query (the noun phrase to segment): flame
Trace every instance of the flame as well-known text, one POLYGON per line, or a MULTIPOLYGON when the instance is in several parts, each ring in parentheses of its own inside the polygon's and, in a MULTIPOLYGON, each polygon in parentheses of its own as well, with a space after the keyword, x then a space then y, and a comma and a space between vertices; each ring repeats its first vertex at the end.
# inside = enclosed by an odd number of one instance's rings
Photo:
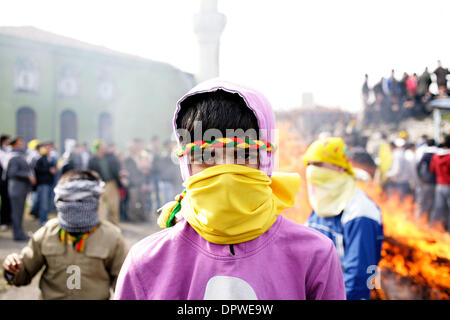
POLYGON ((433 289, 441 294, 433 298, 444 299, 450 299, 450 234, 446 232, 440 224, 430 226, 425 216, 417 221, 414 217, 415 204, 412 197, 406 197, 402 200, 398 194, 386 196, 377 185, 372 183, 359 186, 377 203, 381 210, 385 237, 393 240, 383 242, 382 258, 379 264, 381 270, 391 270, 403 277, 411 278, 413 283, 433 289))
MULTIPOLYGON (((411 197, 400 198, 398 194, 385 194, 380 186, 373 182, 358 182, 358 186, 377 204, 382 213, 383 227, 386 240, 383 244, 382 251, 382 257, 379 266, 381 273, 395 273, 397 277, 409 279, 410 284, 428 288, 428 292, 424 298, 437 299, 450 299, 450 235, 439 225, 430 226, 425 217, 418 221, 414 217, 414 212, 416 205, 411 197)), ((301 158, 307 147, 307 143, 293 130, 289 122, 278 123, 279 135, 279 158, 278 167, 280 171, 297 172, 302 176, 302 185, 297 195, 294 207, 284 211, 283 216, 300 223, 304 225, 311 212, 306 189, 305 170, 301 158)), ((392 290, 392 284, 388 284, 388 280, 381 277, 382 288, 377 290, 377 298, 388 299, 392 295, 385 291, 392 290)), ((398 286, 397 290, 405 290, 405 285, 398 286)))
POLYGON ((293 207, 283 211, 283 215, 288 218, 299 223, 304 224, 307 220, 312 210, 307 197, 306 181, 305 174, 305 169, 301 160, 302 155, 304 154, 307 148, 307 144, 297 137, 297 135, 289 130, 291 124, 286 122, 278 126, 279 130, 278 132, 279 136, 279 157, 278 167, 280 171, 287 172, 296 172, 300 174, 302 180, 299 192, 297 194, 295 203, 293 207))

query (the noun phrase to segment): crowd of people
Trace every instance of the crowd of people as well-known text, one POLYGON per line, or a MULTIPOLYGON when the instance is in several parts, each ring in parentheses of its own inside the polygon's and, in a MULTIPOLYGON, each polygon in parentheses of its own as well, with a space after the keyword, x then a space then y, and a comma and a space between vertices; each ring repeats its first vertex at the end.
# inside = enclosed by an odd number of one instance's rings
POLYGON ((432 99, 447 97, 450 92, 447 85, 448 68, 443 68, 439 60, 436 69, 431 73, 426 67, 422 74, 418 75, 416 73, 410 74, 404 72, 401 79, 397 79, 394 70, 391 71, 391 76, 386 78, 382 77, 371 89, 368 84, 368 76, 366 73, 364 83, 362 89, 362 93, 364 108, 364 125, 373 124, 382 122, 387 123, 396 123, 409 117, 422 118, 430 114, 432 110, 428 109, 427 105, 432 99), (439 91, 431 93, 430 88, 434 80, 439 91))
MULTIPOLYGON (((20 254, 12 253, 3 262, 4 274, 11 285, 27 285, 43 266, 40 285, 43 299, 109 299, 112 287, 115 299, 125 300, 206 299, 319 300, 370 299, 371 289, 379 288, 379 275, 377 271, 384 236, 380 208, 355 184, 362 171, 357 168, 357 161, 367 165, 371 156, 367 151, 366 140, 352 141, 347 145, 341 137, 320 137, 310 145, 301 159, 306 167, 306 180, 309 201, 313 210, 305 226, 287 219, 279 213, 294 205, 301 181, 299 173, 274 172, 275 156, 275 116, 268 100, 259 91, 218 79, 212 79, 196 86, 179 100, 174 117, 174 133, 183 130, 193 142, 185 144, 176 152, 185 190, 175 190, 180 184, 167 174, 180 175, 170 156, 171 142, 160 148, 158 139, 153 139, 147 150, 139 138, 131 142, 127 156, 119 155, 114 147, 99 141, 95 142, 91 151, 69 140, 59 160, 51 143, 38 143, 35 152, 25 152, 25 144, 21 138, 2 137, 2 148, 12 146, 2 157, 13 221, 15 239, 26 240, 21 225, 25 199, 32 186, 36 185, 38 216, 43 225, 31 238, 20 254), (158 224, 164 230, 142 239, 128 250, 116 224, 121 218, 136 221, 147 220, 148 213, 172 198, 174 193, 179 195, 159 209, 158 224), (46 222, 42 213, 48 209, 39 202, 50 194, 53 188, 57 217, 46 222), (216 138, 212 141, 194 140, 199 129, 203 134, 212 129, 218 130, 224 138, 216 138), (256 136, 250 138, 244 135, 254 129, 256 136), (120 216, 120 201, 125 199, 123 210, 120 216), (227 138, 229 128, 236 135, 227 138), (38 188, 41 183, 52 187, 38 188)), ((407 144, 407 136, 402 134, 390 144, 384 140, 377 146, 374 161, 385 189, 410 194, 411 166, 421 178, 422 167, 436 178, 435 197, 432 219, 448 218, 449 202, 450 135, 446 136, 443 145, 431 150, 431 140, 424 138, 428 146, 407 144)))
POLYGON ((411 196, 416 204, 415 215, 416 220, 426 219, 431 226, 439 223, 450 233, 450 133, 446 134, 442 141, 436 141, 426 135, 422 135, 419 141, 412 141, 406 131, 401 131, 393 138, 389 139, 385 133, 375 139, 359 138, 356 143, 349 143, 352 160, 361 168, 368 172, 382 187, 388 196, 397 192, 402 199, 407 196, 411 196))
POLYGON ((105 191, 100 202, 99 215, 117 225, 122 221, 147 221, 163 203, 172 200, 180 190, 181 182, 178 170, 171 158, 173 143, 168 141, 161 145, 158 136, 153 137, 151 144, 146 146, 142 139, 135 139, 130 142, 127 153, 120 153, 114 145, 96 140, 90 149, 87 143, 79 144, 73 139, 65 140, 64 152, 60 156, 53 142, 33 140, 26 145, 21 137, 12 138, 7 135, 2 135, 0 156, 1 184, 1 210, 0 231, 5 231, 12 226, 14 240, 25 241, 29 238, 23 231, 22 222, 27 199, 30 199, 30 214, 44 226, 48 219, 48 214, 56 211, 54 203, 54 188, 63 174, 71 170, 91 170, 97 172, 105 183, 105 191))

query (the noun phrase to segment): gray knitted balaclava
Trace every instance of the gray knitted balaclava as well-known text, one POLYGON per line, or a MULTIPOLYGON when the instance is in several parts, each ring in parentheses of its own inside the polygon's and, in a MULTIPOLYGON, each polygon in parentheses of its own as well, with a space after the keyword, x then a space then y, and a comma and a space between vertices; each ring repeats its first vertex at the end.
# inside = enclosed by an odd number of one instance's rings
POLYGON ((80 180, 74 180, 57 185, 54 190, 55 194, 55 198, 54 200, 57 211, 58 222, 62 229, 70 233, 84 233, 89 231, 99 223, 98 211, 99 199, 100 195, 104 192, 104 181, 80 180))

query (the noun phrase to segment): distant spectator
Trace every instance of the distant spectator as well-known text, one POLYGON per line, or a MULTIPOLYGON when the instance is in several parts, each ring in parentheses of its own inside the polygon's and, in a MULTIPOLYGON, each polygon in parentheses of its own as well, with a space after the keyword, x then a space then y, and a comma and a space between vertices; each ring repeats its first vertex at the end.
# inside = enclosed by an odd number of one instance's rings
POLYGON ((404 72, 402 77, 399 83, 400 95, 401 99, 402 98, 406 97, 407 92, 406 89, 406 84, 407 80, 409 77, 408 73, 404 72))
POLYGON ((32 170, 26 160, 25 155, 26 150, 24 140, 20 136, 11 141, 12 150, 9 154, 7 162, 8 192, 11 205, 11 214, 13 226, 13 236, 15 241, 28 241, 29 237, 25 233, 22 228, 23 216, 25 208, 25 204, 27 195, 31 190, 31 186, 36 184, 36 179, 32 170))
POLYGON ((450 211, 450 135, 446 135, 443 148, 439 150, 432 156, 430 164, 430 171, 436 175, 436 184, 434 206, 431 216, 430 222, 441 222, 448 232, 450 232, 450 225, 449 221, 450 211))
POLYGON ((426 145, 419 150, 416 151, 416 154, 419 154, 420 158, 418 162, 416 167, 417 173, 419 179, 418 184, 416 190, 416 201, 418 205, 415 212, 415 217, 419 219, 426 214, 428 218, 433 209, 435 193, 436 177, 434 173, 429 170, 431 160, 433 156, 437 151, 434 139, 428 139, 426 145))
POLYGON ((26 156, 26 161, 28 162, 32 169, 33 169, 36 162, 40 155, 38 151, 38 147, 40 143, 41 142, 37 139, 32 139, 34 140, 29 141, 25 152, 26 156))
POLYGON ((386 176, 388 172, 392 165, 392 151, 391 146, 388 142, 387 136, 384 132, 381 135, 381 140, 378 149, 376 153, 376 157, 375 161, 377 165, 376 179, 380 184, 384 186, 387 181, 387 177, 386 176))
POLYGON ((412 98, 417 94, 418 82, 417 74, 415 72, 412 76, 408 77, 407 81, 406 82, 406 86, 407 96, 411 98, 412 98))
POLYGON ((390 95, 394 97, 397 97, 399 93, 398 86, 398 82, 395 78, 395 72, 393 69, 391 72, 391 77, 389 77, 387 81, 387 85, 389 90, 390 95))
POLYGON ((41 226, 45 225, 48 219, 48 214, 50 210, 50 204, 52 201, 51 194, 51 190, 53 186, 56 172, 56 163, 53 163, 51 158, 49 157, 50 149, 49 144, 39 145, 38 149, 41 155, 37 161, 34 168, 37 184, 38 210, 39 217, 41 226))
POLYGON ((101 218, 106 218, 111 222, 117 225, 119 224, 120 216, 119 207, 120 203, 119 192, 119 188, 121 185, 119 174, 120 169, 120 165, 115 155, 107 153, 107 147, 104 142, 98 141, 93 145, 93 150, 95 154, 90 160, 88 164, 88 168, 98 173, 105 183, 105 191, 100 198, 99 213, 101 218))
POLYGON ((141 153, 143 149, 141 139, 134 139, 129 148, 129 155, 125 159, 123 165, 124 170, 126 170, 128 174, 128 184, 127 193, 128 197, 127 206, 127 217, 129 220, 134 222, 147 220, 146 211, 146 193, 143 188, 145 178, 143 173, 139 167, 141 153))
POLYGON ((436 77, 436 81, 438 86, 440 90, 443 89, 447 90, 447 76, 449 73, 448 68, 443 68, 439 59, 437 62, 438 67, 435 69, 433 73, 434 73, 436 77))
POLYGON ((418 177, 416 169, 416 163, 415 154, 416 148, 414 143, 406 143, 404 156, 406 161, 409 178, 409 184, 410 190, 412 195, 414 195, 413 191, 414 191, 418 183, 418 177))
POLYGON ((62 157, 62 162, 61 173, 64 174, 69 171, 72 170, 81 170, 82 168, 82 164, 81 149, 74 139, 67 139, 65 142, 65 151, 62 157))
MULTIPOLYGON (((416 162, 419 163, 425 151, 429 146, 428 147, 428 142, 431 142, 430 139, 427 134, 422 134, 424 135, 421 135, 420 139, 416 144, 416 162)), ((433 144, 431 145, 435 146, 435 142, 432 138, 433 144)))
POLYGON ((383 95, 382 83, 383 79, 383 77, 381 80, 374 85, 373 89, 375 96, 379 95, 383 95))
POLYGON ((7 154, 9 151, 10 135, 1 135, 0 140, 0 197, 1 201, 0 208, 0 231, 6 231, 8 227, 11 223, 11 210, 8 192, 6 172, 7 154))
POLYGON ((170 141, 166 141, 163 145, 163 149, 161 153, 161 174, 160 179, 161 189, 161 193, 164 198, 164 202, 172 201, 178 193, 179 194, 183 190, 182 183, 183 182, 180 173, 178 169, 178 163, 173 161, 171 156, 174 151, 175 147, 170 141))
POLYGON ((360 137, 356 139, 352 143, 348 142, 347 144, 349 148, 349 157, 354 167, 366 171, 370 175, 370 179, 374 177, 376 169, 376 165, 371 155, 367 152, 366 148, 368 137, 360 137))
POLYGON ((409 182, 410 177, 408 168, 409 166, 405 157, 405 140, 401 138, 397 138, 392 145, 393 149, 392 156, 392 165, 390 169, 386 174, 387 182, 385 188, 388 193, 394 190, 400 192, 402 198, 411 192, 409 182))
MULTIPOLYGON (((38 139, 34 139, 30 141, 29 141, 26 148, 25 153, 26 160, 29 165, 31 170, 34 170, 35 165, 37 160, 40 156, 38 149, 40 142, 38 139)), ((31 200, 32 204, 30 212, 31 215, 37 218, 39 218, 39 212, 38 214, 39 207, 37 191, 36 188, 38 187, 35 185, 33 185, 31 191, 31 200)))
POLYGON ((429 86, 430 86, 432 82, 430 74, 428 71, 428 68, 425 68, 425 70, 420 76, 418 80, 417 93, 418 94, 422 96, 426 94, 429 90, 429 86))

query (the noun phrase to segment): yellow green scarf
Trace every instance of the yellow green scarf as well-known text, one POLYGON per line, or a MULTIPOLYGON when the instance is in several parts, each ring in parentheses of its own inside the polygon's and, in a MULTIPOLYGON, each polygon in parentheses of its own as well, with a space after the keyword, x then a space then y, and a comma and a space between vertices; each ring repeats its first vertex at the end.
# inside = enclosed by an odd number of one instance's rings
POLYGON ((86 239, 88 238, 90 234, 91 234, 99 228, 101 224, 99 222, 97 225, 87 232, 76 236, 71 235, 70 233, 61 228, 58 233, 59 235, 60 241, 64 244, 68 243, 73 245, 73 246, 77 252, 84 252, 86 239))
POLYGON ((300 175, 292 173, 274 173, 270 179, 263 171, 239 165, 228 164, 210 167, 190 177, 185 183, 186 190, 181 194, 177 196, 176 201, 169 202, 160 209, 161 213, 158 223, 161 228, 169 227, 176 223, 176 213, 179 212, 196 231, 207 241, 218 244, 233 244, 252 240, 266 232, 273 224, 282 210, 293 206, 296 194, 300 186, 300 175))

